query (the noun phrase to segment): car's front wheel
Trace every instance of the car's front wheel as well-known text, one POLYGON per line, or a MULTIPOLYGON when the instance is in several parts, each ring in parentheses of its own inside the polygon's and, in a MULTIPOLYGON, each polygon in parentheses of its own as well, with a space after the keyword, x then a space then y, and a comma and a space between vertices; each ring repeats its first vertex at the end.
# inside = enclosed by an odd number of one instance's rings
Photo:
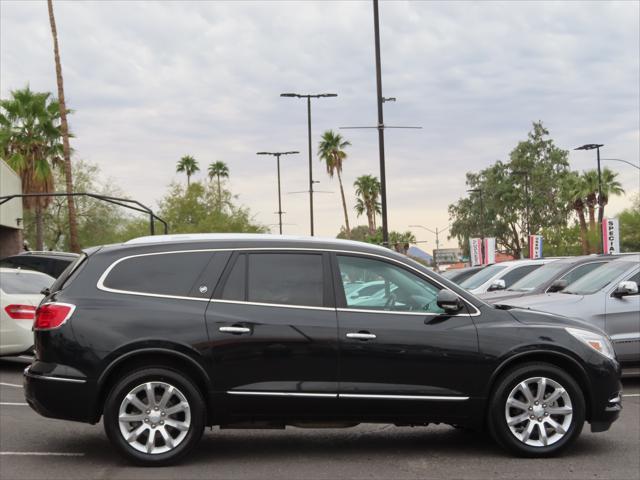
POLYGON ((104 425, 106 433, 112 443, 125 458, 139 465, 162 466, 175 463, 189 453, 197 444, 202 434, 205 420, 205 403, 197 387, 186 377, 174 371, 163 368, 149 368, 133 372, 115 384, 106 400, 104 410, 104 425))
POLYGON ((489 427, 496 441, 504 447, 519 455, 530 457, 542 457, 556 454, 573 442, 580 435, 585 419, 585 403, 582 391, 574 379, 560 368, 547 364, 525 364, 506 373, 499 379, 491 400, 489 416, 489 427))

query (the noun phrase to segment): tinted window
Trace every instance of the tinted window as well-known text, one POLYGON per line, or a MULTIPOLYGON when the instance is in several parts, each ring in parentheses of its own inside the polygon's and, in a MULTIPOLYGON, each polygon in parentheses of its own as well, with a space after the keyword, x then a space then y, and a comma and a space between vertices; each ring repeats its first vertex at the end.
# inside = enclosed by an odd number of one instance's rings
POLYGON ((50 287, 54 280, 52 277, 44 274, 36 274, 23 271, 18 271, 16 272, 3 272, 0 276, 0 288, 7 294, 39 294, 42 289, 50 287))
POLYGON ((616 260, 618 261, 612 261, 589 273, 583 276, 560 292, 566 294, 589 295, 601 290, 609 285, 635 265, 630 262, 616 260))
POLYGON ((349 285, 355 282, 365 285, 360 290, 372 292, 368 295, 360 295, 346 294, 347 307, 355 309, 444 313, 437 305, 436 299, 439 288, 402 268, 398 267, 386 262, 360 257, 338 256, 338 262, 342 281, 345 291, 349 289, 349 285))
POLYGON ((542 263, 537 265, 527 265, 515 268, 505 274, 505 275, 500 278, 505 281, 505 284, 507 288, 514 284, 516 282, 542 266, 542 263))
POLYGON ((227 300, 246 301, 245 287, 246 285, 246 255, 240 255, 237 259, 227 279, 222 292, 221 298, 227 300))
POLYGON ((109 288, 134 292, 179 296, 187 296, 211 257, 212 252, 182 252, 178 253, 147 255, 126 259, 117 264, 111 271, 104 282, 104 286, 109 288))
POLYGON ((478 287, 482 285, 499 272, 507 268, 507 265, 493 264, 481 270, 477 273, 471 276, 458 284, 465 289, 473 289, 478 287))
POLYGON ((323 278, 322 255, 316 254, 282 254, 262 253, 249 255, 247 298, 250 302, 270 303, 290 305, 312 306, 323 307, 323 278))
POLYGON ((567 285, 569 285, 578 279, 590 272, 603 265, 608 262, 595 262, 581 265, 572 270, 562 277, 562 279, 567 281, 567 285))

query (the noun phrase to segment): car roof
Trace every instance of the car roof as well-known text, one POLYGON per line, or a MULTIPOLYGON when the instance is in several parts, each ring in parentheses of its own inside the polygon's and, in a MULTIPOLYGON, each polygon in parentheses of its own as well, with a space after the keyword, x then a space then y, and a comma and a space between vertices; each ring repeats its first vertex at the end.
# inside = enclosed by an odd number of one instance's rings
POLYGON ((71 259, 77 258, 78 254, 70 252, 52 251, 26 251, 4 258, 11 258, 27 256, 42 257, 65 257, 71 259))
POLYGON ((52 278, 53 281, 53 277, 44 273, 34 270, 19 268, 0 267, 0 274, 4 274, 11 273, 19 274, 38 275, 52 278))

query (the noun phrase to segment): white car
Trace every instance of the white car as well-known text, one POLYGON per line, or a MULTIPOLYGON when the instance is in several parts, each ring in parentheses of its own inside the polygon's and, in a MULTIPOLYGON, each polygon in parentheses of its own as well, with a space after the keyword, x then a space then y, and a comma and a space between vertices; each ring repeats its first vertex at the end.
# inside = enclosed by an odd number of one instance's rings
POLYGON ((530 260, 526 259, 501 262, 489 266, 479 271, 475 274, 462 281, 459 285, 473 294, 479 294, 492 291, 507 289, 517 281, 524 277, 538 268, 547 263, 557 260, 559 258, 551 258, 547 259, 538 259, 530 260))
POLYGON ((36 271, 8 268, 0 268, 0 356, 21 354, 29 350, 33 345, 33 337, 32 328, 36 309, 43 297, 40 290, 50 287, 55 279, 48 275, 36 271))

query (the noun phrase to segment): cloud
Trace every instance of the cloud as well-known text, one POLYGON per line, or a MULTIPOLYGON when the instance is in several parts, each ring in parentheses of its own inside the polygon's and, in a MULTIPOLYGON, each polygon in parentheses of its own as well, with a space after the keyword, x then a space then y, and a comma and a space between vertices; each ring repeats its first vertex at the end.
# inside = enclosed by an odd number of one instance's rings
MULTIPOLYGON (((306 106, 303 100, 279 98, 279 92, 337 92, 340 97, 313 101, 313 147, 324 129, 376 123, 374 52, 371 3, 363 2, 55 2, 67 100, 76 113, 70 119, 77 156, 98 163, 102 171, 130 195, 153 206, 169 182, 183 179, 175 173, 175 162, 186 153, 200 160, 202 179, 208 163, 222 159, 230 165, 231 187, 265 225, 276 222, 275 160, 254 155, 257 150, 299 150, 302 154, 283 159, 283 192, 306 190, 308 182, 306 106)), ((403 230, 415 222, 442 228, 448 223, 447 206, 465 194, 464 172, 486 167, 498 159, 505 160, 518 141, 525 139, 533 121, 543 120, 559 146, 569 149, 584 143, 604 142, 603 157, 640 161, 640 85, 639 8, 637 2, 498 2, 382 2, 380 6, 384 95, 398 97, 398 102, 385 104, 386 125, 420 125, 423 130, 386 130, 390 228, 403 230)), ((51 41, 45 2, 3 1, 0 5, 0 96, 28 83, 36 90, 56 91, 51 41)), ((379 174, 376 130, 340 130, 352 143, 343 175, 349 203, 354 205, 352 183, 359 174, 379 174)), ((343 223, 337 181, 330 181, 314 155, 314 177, 321 182, 316 188, 333 192, 315 195, 317 233, 333 237, 343 223)), ((283 197, 287 233, 308 233, 308 196, 293 193, 283 197)), ((611 161, 628 193, 639 190, 637 170, 611 161)), ((571 151, 571 163, 576 170, 595 167, 595 154, 571 151)), ((611 212, 627 206, 628 196, 611 200, 611 212)))

